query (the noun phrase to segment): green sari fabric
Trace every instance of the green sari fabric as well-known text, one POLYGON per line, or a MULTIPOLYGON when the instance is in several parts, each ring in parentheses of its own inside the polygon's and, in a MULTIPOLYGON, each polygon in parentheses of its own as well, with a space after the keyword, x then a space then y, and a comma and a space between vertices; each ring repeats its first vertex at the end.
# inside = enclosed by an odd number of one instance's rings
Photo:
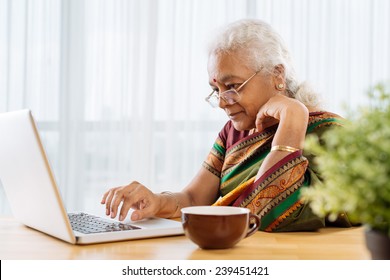
MULTIPOLYGON (((325 226, 326 220, 313 214, 310 207, 303 202, 300 196, 302 188, 308 187, 316 182, 321 182, 314 160, 314 155, 307 151, 299 151, 291 153, 268 170, 260 179, 254 180, 263 161, 270 151, 272 141, 276 131, 277 125, 260 132, 251 134, 247 131, 238 131, 234 129, 230 120, 219 134, 210 153, 203 164, 205 168, 220 178, 220 199, 213 205, 229 205, 249 208, 251 212, 258 215, 261 220, 260 230, 272 232, 279 231, 302 231, 315 230, 325 226)), ((321 135, 327 130, 342 124, 342 118, 335 114, 327 112, 310 113, 307 134, 315 135, 321 139, 321 135)))

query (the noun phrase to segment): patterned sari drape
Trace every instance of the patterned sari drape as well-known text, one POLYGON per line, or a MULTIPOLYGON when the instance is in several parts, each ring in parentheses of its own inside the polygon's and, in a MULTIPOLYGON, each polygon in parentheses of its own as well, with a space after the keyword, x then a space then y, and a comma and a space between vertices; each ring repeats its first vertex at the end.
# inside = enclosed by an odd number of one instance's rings
MULTIPOLYGON (((216 175, 220 177, 220 199, 213 205, 229 205, 249 208, 251 212, 257 214, 261 219, 261 230, 268 231, 279 231, 312 230, 325 226, 325 220, 315 216, 299 196, 302 188, 310 186, 313 182, 319 180, 312 154, 306 151, 299 151, 289 154, 268 170, 258 179, 254 181, 258 171, 264 159, 270 151, 272 140, 278 126, 272 127, 258 133, 236 132, 229 121, 220 134, 203 166, 216 175)), ((332 127, 341 125, 342 120, 339 116, 326 112, 310 113, 307 134, 314 134, 321 138, 322 133, 332 127)))

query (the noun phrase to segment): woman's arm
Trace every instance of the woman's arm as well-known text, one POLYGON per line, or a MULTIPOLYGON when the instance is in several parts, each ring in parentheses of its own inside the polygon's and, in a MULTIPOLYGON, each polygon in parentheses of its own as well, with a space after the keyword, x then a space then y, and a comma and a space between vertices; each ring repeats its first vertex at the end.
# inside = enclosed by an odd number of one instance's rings
MULTIPOLYGON (((264 121, 271 119, 275 119, 279 121, 279 125, 272 142, 272 146, 286 146, 298 149, 303 149, 309 116, 309 111, 305 105, 294 99, 285 96, 281 94, 277 94, 268 101, 260 110, 257 116, 256 125, 258 131, 262 131, 264 121)), ((256 180, 261 177, 264 173, 291 152, 278 150, 274 150, 269 153, 262 164, 256 176, 256 180)))
POLYGON ((119 214, 119 220, 124 220, 131 208, 134 209, 130 219, 134 221, 154 216, 168 218, 179 217, 181 208, 193 205, 210 205, 217 199, 219 192, 219 178, 202 167, 198 173, 188 185, 181 192, 173 193, 167 192, 159 194, 153 192, 143 185, 137 182, 133 182, 126 186, 117 187, 109 190, 103 196, 101 203, 106 205, 106 214, 114 218, 119 214))

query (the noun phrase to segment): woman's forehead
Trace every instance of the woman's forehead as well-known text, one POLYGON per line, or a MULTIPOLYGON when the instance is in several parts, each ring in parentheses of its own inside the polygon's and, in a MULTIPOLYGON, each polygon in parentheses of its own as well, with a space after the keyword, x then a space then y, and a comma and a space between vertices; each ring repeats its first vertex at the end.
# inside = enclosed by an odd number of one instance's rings
POLYGON ((209 58, 208 63, 208 67, 215 68, 222 68, 231 66, 240 63, 240 60, 237 53, 233 52, 228 52, 230 53, 215 53, 210 55, 209 58))
POLYGON ((225 82, 237 78, 242 78, 247 72, 251 72, 250 68, 245 65, 237 56, 224 54, 216 54, 214 55, 210 55, 208 63, 208 68, 209 78, 210 82, 225 82))

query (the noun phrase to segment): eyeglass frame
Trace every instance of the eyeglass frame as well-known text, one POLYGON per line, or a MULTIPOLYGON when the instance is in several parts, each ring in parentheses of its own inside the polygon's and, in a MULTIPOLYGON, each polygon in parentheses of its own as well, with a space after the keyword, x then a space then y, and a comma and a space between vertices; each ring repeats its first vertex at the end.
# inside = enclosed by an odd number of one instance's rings
POLYGON ((226 99, 223 95, 228 92, 232 92, 236 94, 238 98, 239 96, 240 98, 240 94, 239 92, 250 80, 258 74, 261 70, 258 70, 246 80, 236 89, 232 88, 222 92, 222 93, 217 94, 217 91, 215 90, 212 91, 205 99, 206 102, 210 104, 213 108, 216 108, 220 106, 218 105, 214 106, 210 100, 213 96, 214 93, 219 103, 220 97, 225 102, 230 105, 232 105, 238 102, 238 100, 236 101, 231 98, 229 99, 233 101, 233 103, 226 99))

